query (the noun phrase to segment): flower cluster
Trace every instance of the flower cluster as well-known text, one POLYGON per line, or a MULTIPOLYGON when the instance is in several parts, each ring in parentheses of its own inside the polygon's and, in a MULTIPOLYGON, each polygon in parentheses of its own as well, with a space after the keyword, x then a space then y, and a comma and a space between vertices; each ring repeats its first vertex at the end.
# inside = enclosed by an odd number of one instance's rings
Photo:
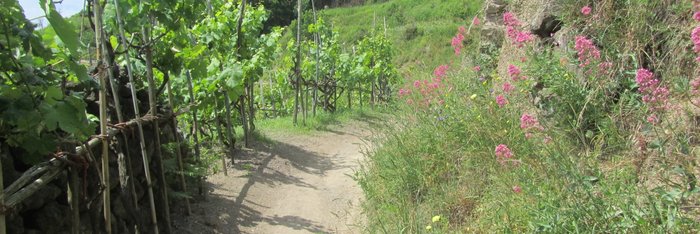
MULTIPOLYGON (((698 26, 694 28, 691 33, 691 39, 693 43, 694 47, 694 51, 697 53, 700 53, 700 26, 698 26)), ((697 60, 700 61, 700 57, 698 57, 697 60)))
MULTIPOLYGON (((660 85, 660 81, 654 77, 653 73, 646 69, 642 68, 637 70, 635 80, 639 88, 639 92, 643 95, 642 100, 649 107, 650 111, 655 112, 665 111, 668 107, 668 102, 669 92, 668 88, 660 85)), ((650 123, 654 124, 658 123, 658 118, 654 114, 647 119, 650 123)))
POLYGON ((700 93, 700 77, 698 77, 691 81, 690 80, 691 93, 696 95, 700 93))
POLYGON ((509 76, 511 77, 513 81, 516 81, 520 79, 525 80, 526 78, 525 76, 521 76, 521 72, 520 68, 514 65, 510 64, 507 71, 509 76))
POLYGON ((504 144, 499 144, 495 149, 495 154, 498 161, 503 164, 506 161, 512 158, 513 156, 513 154, 511 150, 504 144))
POLYGON ((577 51, 578 59, 580 63, 579 66, 582 67, 588 66, 594 59, 599 60, 601 55, 599 50, 593 43, 592 41, 584 36, 575 36, 575 50, 577 51))
POLYGON ((525 113, 521 115, 520 122, 520 127, 525 133, 526 138, 530 138, 532 136, 533 132, 541 131, 545 130, 544 129, 540 124, 538 120, 534 117, 525 113))
POLYGON ((434 73, 433 73, 436 79, 441 80, 445 76, 447 71, 449 68, 449 66, 445 65, 441 65, 434 69, 434 73))
POLYGON ((474 16, 474 18, 472 20, 472 24, 473 26, 477 26, 480 25, 480 21, 478 17, 479 16, 474 16))
POLYGON ((502 85, 502 89, 504 93, 508 93, 512 92, 515 88, 513 85, 508 82, 506 82, 502 85))
POLYGON ((587 16, 591 13, 592 9, 590 6, 585 6, 581 8, 581 13, 586 16, 587 16))
MULTIPOLYGON (((465 38, 463 34, 460 32, 459 31, 452 39, 451 44, 454 50, 455 54, 455 55, 459 55, 461 52, 462 47, 463 49, 463 42, 465 38)), ((463 29, 463 27, 460 27, 460 29, 463 29)))
POLYGON ((519 48, 523 47, 525 43, 532 41, 534 37, 531 33, 525 30, 521 30, 517 29, 522 25, 513 13, 509 12, 505 12, 503 15, 503 20, 506 27, 506 34, 510 39, 514 45, 519 48))
MULTIPOLYGON (((696 53, 700 54, 700 26, 697 26, 692 30, 691 35, 691 40, 694 46, 693 48, 695 52, 696 53)), ((700 93, 700 77, 698 77, 690 81, 691 94, 692 94, 696 95, 700 93)), ((693 13, 693 19, 697 21, 700 21, 700 11, 693 13)), ((698 105, 698 100, 690 100, 696 105, 698 105)), ((698 56, 697 58, 696 56, 696 61, 700 62, 700 56, 698 56)))
POLYGON ((508 102, 506 98, 502 95, 498 95, 496 98, 496 102, 500 108, 504 107, 508 102))
POLYGON ((446 86, 443 82, 449 68, 446 64, 436 67, 433 74, 434 78, 427 80, 416 80, 412 82, 412 87, 402 88, 398 90, 399 97, 406 97, 406 103, 410 105, 416 104, 420 107, 428 107, 434 104, 443 105, 444 101, 442 98, 446 86))

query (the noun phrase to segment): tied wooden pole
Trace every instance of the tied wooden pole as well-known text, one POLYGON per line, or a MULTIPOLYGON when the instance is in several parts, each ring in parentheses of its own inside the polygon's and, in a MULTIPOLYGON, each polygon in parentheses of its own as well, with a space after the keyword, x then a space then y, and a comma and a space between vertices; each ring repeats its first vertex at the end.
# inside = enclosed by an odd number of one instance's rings
MULTIPOLYGON (((193 106, 192 111, 192 115, 193 121, 192 126, 195 130, 193 132, 194 147, 195 153, 195 158, 196 162, 200 162, 200 155, 201 155, 198 136, 198 127, 199 129, 197 114, 197 108, 198 107, 194 106, 195 102, 195 98, 193 90, 192 79, 191 74, 189 70, 187 70, 186 75, 188 83, 188 87, 190 98, 190 104, 193 106)), ((198 186, 199 194, 202 195, 203 191, 202 183, 200 182, 198 186)))
MULTIPOLYGON (((176 154, 178 163, 179 171, 178 173, 182 190, 186 193, 188 192, 186 181, 184 175, 185 171, 182 156, 182 152, 181 148, 182 144, 177 134, 177 118, 172 118, 172 131, 175 136, 176 146, 176 154)), ((166 85, 169 100, 168 103, 170 110, 174 112, 173 96, 169 80, 166 85)), ((187 215, 191 215, 191 208, 190 203, 188 198, 185 198, 186 209, 187 215)))
MULTIPOLYGON (((138 103, 132 66, 128 52, 128 47, 125 56, 127 67, 127 73, 129 78, 131 95, 132 97, 132 103, 136 119, 140 142, 140 146, 146 181, 146 185, 148 193, 151 216, 151 224, 153 229, 153 233, 158 234, 159 232, 154 199, 150 169, 149 164, 149 159, 146 148, 142 123, 139 118, 141 118, 138 103)), ((126 40, 123 23, 122 20, 120 10, 116 11, 120 38, 123 45, 129 45, 126 40)), ((114 0, 115 8, 119 9, 119 0, 114 0)))
MULTIPOLYGON (((101 158, 102 168, 102 180, 103 192, 102 190, 104 225, 106 233, 110 234, 112 233, 111 224, 111 200, 110 195, 111 190, 109 169, 109 150, 108 146, 109 142, 109 138, 103 137, 101 141, 101 150, 102 154, 101 158)), ((98 70, 98 74, 100 81, 99 100, 100 134, 103 136, 107 134, 107 100, 106 89, 107 81, 104 74, 105 70, 104 67, 106 64, 98 62, 97 64, 102 68, 98 70)), ((93 0, 93 9, 95 26, 96 48, 96 57, 99 62, 104 44, 102 32, 102 8, 98 0, 93 0)))
MULTIPOLYGON (((221 125, 221 119, 219 115, 219 113, 215 113, 215 120, 213 120, 217 123, 215 125, 219 143, 223 146, 223 141, 224 135, 222 134, 221 125)), ((221 157, 222 167, 225 176, 229 176, 228 175, 225 158, 226 158, 226 154, 222 154, 221 157)), ((220 109, 219 100, 215 100, 215 104, 217 109, 220 109)), ((228 151, 228 148, 224 150, 228 151)))
MULTIPOLYGON (((255 127, 253 122, 254 118, 253 88, 252 77, 247 77, 249 78, 244 78, 245 85, 245 95, 240 97, 239 98, 239 111, 241 116, 242 124, 244 132, 244 143, 245 147, 249 148, 250 146, 251 133, 255 127), (246 109, 248 109, 248 113, 246 113, 246 109)), ((237 58, 241 59, 241 50, 243 46, 243 39, 242 26, 245 16, 246 0, 242 0, 239 11, 239 17, 236 30, 237 35, 236 44, 236 53, 239 57, 237 58)))
MULTIPOLYGON (((161 151, 160 130, 159 124, 155 123, 153 126, 154 131, 155 147, 154 157, 158 166, 158 173, 156 174, 160 189, 162 214, 164 218, 165 233, 171 233, 171 227, 168 195, 167 190, 167 183, 166 181, 163 163, 163 156, 161 151)), ((152 43, 151 38, 150 25, 148 25, 143 27, 143 35, 146 45, 145 49, 146 61, 146 76, 148 83, 149 111, 152 116, 157 116, 157 106, 156 87, 154 79, 153 68, 152 43)), ((153 22, 152 18, 148 21, 153 22)))
POLYGON ((295 84, 295 103, 293 119, 293 124, 296 126, 298 123, 299 101, 299 98, 301 86, 301 73, 300 69, 301 61, 301 26, 302 22, 301 15, 301 0, 297 0, 297 29, 296 42, 295 40, 296 54, 295 67, 294 73, 296 81, 295 84))
MULTIPOLYGON (((316 61, 314 82, 313 91, 313 95, 312 114, 315 118, 317 109, 318 101, 318 83, 320 72, 320 56, 322 44, 320 31, 318 27, 316 27, 315 37, 316 47, 316 61)), ((315 4, 314 0, 311 0, 313 15, 315 23, 318 24, 318 20, 317 17, 315 4)))
POLYGON ((232 165, 235 165, 234 152, 235 154, 235 146, 236 140, 234 136, 234 129, 231 122, 232 117, 231 112, 231 105, 229 96, 227 91, 223 90, 224 98, 225 103, 224 103, 226 111, 226 117, 225 121, 226 125, 226 133, 230 143, 229 150, 232 165))

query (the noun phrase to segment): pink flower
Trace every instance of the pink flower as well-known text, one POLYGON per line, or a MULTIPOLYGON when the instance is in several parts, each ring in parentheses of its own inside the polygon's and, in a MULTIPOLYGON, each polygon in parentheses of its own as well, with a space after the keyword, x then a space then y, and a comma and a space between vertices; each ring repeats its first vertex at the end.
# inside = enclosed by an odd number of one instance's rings
POLYGON ((455 55, 459 55, 463 47, 464 35, 460 34, 462 33, 457 33, 457 35, 456 36, 452 38, 451 44, 454 49, 455 53, 455 55))
POLYGON ((639 91, 643 93, 648 92, 648 90, 654 87, 658 84, 659 80, 655 79, 653 73, 646 69, 640 68, 642 69, 638 69, 636 73, 635 80, 639 87, 639 91))
POLYGON ((700 77, 698 77, 691 81, 690 80, 691 92, 693 94, 698 94, 700 91, 700 77))
POLYGON ((584 36, 575 36, 575 49, 577 52, 578 58, 580 62, 580 67, 584 67, 589 65, 593 59, 597 59, 596 60, 600 59, 600 52, 590 39, 588 39, 584 36))
POLYGON ((521 25, 520 21, 516 18, 514 14, 510 12, 505 12, 503 15, 503 20, 505 25, 508 26, 518 27, 521 25))
POLYGON ((499 163, 504 164, 506 161, 507 160, 513 157, 513 154, 511 150, 504 144, 499 144, 495 149, 495 153, 497 161, 499 161, 499 163))
POLYGON ((540 130, 543 128, 540 125, 538 120, 534 117, 525 113, 521 115, 520 122, 520 126, 522 130, 534 129, 532 128, 540 130))
POLYGON ((669 90, 665 87, 660 85, 660 81, 654 77, 654 74, 648 70, 643 68, 637 70, 635 81, 639 87, 638 91, 642 94, 642 101, 647 104, 647 105, 652 112, 667 110, 668 106, 668 98, 670 94, 669 90))
POLYGON ((659 120, 657 116, 654 114, 651 115, 647 117, 647 122, 648 122, 653 125, 654 125, 658 124, 659 120))
POLYGON ((481 67, 478 65, 476 66, 475 67, 474 65, 473 70, 477 72, 481 71, 481 67))
POLYGON ((695 21, 700 21, 700 12, 695 12, 693 15, 693 19, 697 20, 695 21))
POLYGON ((585 6, 581 8, 581 12, 582 14, 587 16, 588 15, 590 14, 592 9, 590 8, 592 7, 586 6, 585 6))
POLYGON ((478 16, 474 16, 474 17, 472 21, 472 25, 476 26, 480 24, 480 20, 479 20, 478 16))
POLYGON ((694 28, 691 33, 691 39, 694 45, 694 50, 696 53, 700 53, 700 26, 698 26, 694 28))
POLYGON ((413 85, 415 88, 419 88, 421 86, 421 82, 419 80, 415 80, 417 81, 414 81, 413 85))
POLYGON ((441 65, 436 68, 435 67, 434 73, 435 77, 440 78, 444 77, 446 75, 446 71, 450 68, 446 65, 441 65))
POLYGON ((512 92, 515 88, 515 87, 508 82, 505 82, 502 86, 502 88, 503 92, 508 93, 512 92))
POLYGON ((410 93, 410 90, 405 89, 401 88, 399 91, 399 96, 401 96, 406 95, 410 93))
POLYGON ((498 95, 496 98, 496 101, 499 107, 501 108, 507 104, 508 102, 506 98, 502 95, 498 95))
POLYGON ((497 157, 507 158, 506 159, 512 158, 513 154, 511 150, 504 144, 499 144, 495 149, 495 153, 497 157))
POLYGON ((459 34, 466 35, 466 28, 464 26, 460 26, 458 29, 459 34))
POLYGON ((514 81, 517 81, 518 78, 521 73, 521 71, 517 66, 510 64, 508 67, 508 73, 514 81))
POLYGON ((517 193, 521 193, 522 192, 522 188, 521 187, 516 185, 517 186, 513 186, 512 188, 513 192, 517 193))

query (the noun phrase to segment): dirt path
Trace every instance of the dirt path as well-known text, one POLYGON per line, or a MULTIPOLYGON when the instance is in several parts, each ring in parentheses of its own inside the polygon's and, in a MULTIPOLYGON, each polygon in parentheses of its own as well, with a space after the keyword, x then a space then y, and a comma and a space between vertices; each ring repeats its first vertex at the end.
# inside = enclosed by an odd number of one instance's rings
POLYGON ((310 135, 293 135, 282 133, 267 133, 272 143, 257 142, 250 150, 244 150, 235 167, 229 169, 229 175, 225 176, 221 173, 209 177, 207 182, 209 193, 206 200, 193 204, 193 216, 183 220, 176 220, 175 227, 177 233, 360 233, 363 220, 360 205, 362 197, 361 189, 351 177, 358 168, 362 157, 361 150, 366 149, 366 144, 362 139, 370 134, 361 123, 356 122, 343 126, 335 126, 332 131, 323 131, 315 132, 310 135))

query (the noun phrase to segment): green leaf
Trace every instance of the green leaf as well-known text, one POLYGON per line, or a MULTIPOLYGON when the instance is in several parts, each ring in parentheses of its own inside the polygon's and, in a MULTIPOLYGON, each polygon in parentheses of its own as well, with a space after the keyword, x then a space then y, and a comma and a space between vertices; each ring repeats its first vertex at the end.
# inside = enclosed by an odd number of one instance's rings
POLYGON ((72 25, 61 16, 56 10, 55 6, 52 1, 40 0, 40 4, 46 15, 46 17, 55 32, 63 42, 70 52, 72 56, 78 56, 78 48, 79 44, 78 35, 72 25))

